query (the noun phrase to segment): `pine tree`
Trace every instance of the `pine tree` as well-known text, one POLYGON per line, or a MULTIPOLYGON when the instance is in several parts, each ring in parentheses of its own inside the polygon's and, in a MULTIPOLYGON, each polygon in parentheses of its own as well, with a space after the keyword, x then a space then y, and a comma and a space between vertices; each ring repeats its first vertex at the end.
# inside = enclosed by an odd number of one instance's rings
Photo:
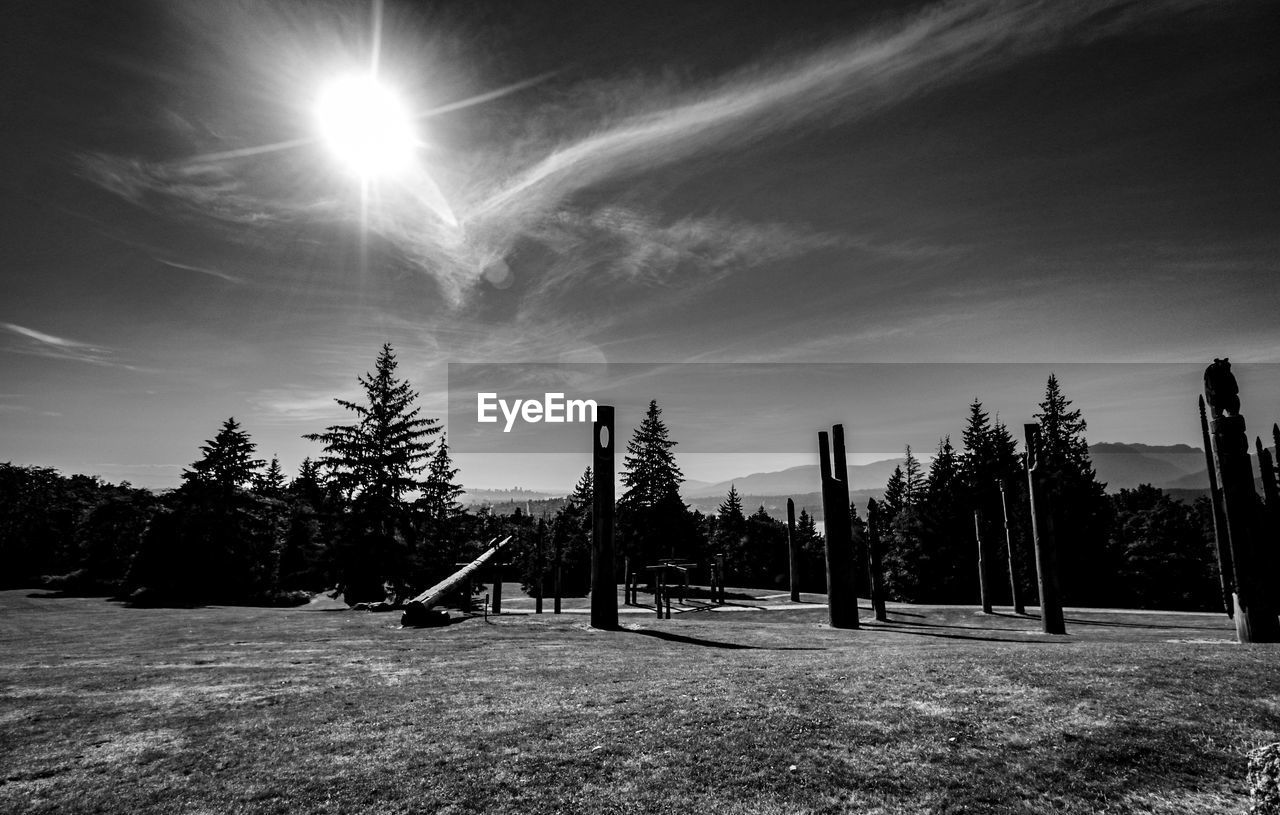
POLYGON ((254 490, 265 497, 274 498, 281 498, 285 491, 286 481, 277 456, 273 455, 265 471, 255 478, 254 490))
POLYGON ((458 468, 453 468, 446 437, 443 433, 428 466, 418 505, 432 524, 443 524, 463 509, 456 499, 463 493, 463 488, 454 480, 459 472, 458 468))
POLYGON ((320 471, 320 464, 309 457, 305 457, 301 463, 298 475, 289 485, 289 492, 308 503, 315 510, 320 509, 324 502, 326 492, 325 487, 320 471))
POLYGON ((883 499, 883 517, 886 527, 907 503, 905 477, 901 466, 896 466, 887 483, 883 499))
POLYGON ((1114 577, 1120 573, 1119 565, 1107 552, 1106 531, 1110 507, 1105 494, 1104 485, 1098 482, 1090 460, 1085 432, 1086 424, 1079 409, 1069 409, 1072 403, 1063 394, 1056 376, 1051 374, 1047 382, 1045 396, 1035 416, 1040 422, 1041 448, 1038 456, 1040 477, 1046 486, 1048 503, 1052 513, 1060 566, 1063 597, 1065 601, 1080 604, 1104 604, 1123 592, 1114 577))
POLYGON ((594 484, 592 467, 588 466, 576 484, 568 500, 581 510, 590 512, 594 499, 594 484))
POLYGON ((242 429, 233 417, 229 417, 223 424, 214 439, 206 441, 200 448, 204 453, 203 457, 182 474, 185 484, 215 484, 229 490, 248 487, 253 484, 260 468, 265 465, 263 461, 252 457, 256 447, 250 440, 249 434, 242 429))
POLYGON ((910 445, 905 446, 905 460, 903 466, 903 502, 907 505, 915 505, 922 496, 924 485, 923 471, 919 461, 912 452, 910 445))
POLYGON ((745 517, 743 513, 743 506, 740 495, 736 490, 736 486, 732 484, 724 502, 721 503, 718 509, 718 519, 722 528, 729 528, 740 532, 745 522, 745 517))
POLYGON ((391 583, 398 593, 407 589, 406 578, 409 565, 410 517, 403 495, 420 487, 417 477, 426 466, 431 450, 430 437, 440 430, 435 420, 420 416, 421 408, 414 405, 418 396, 407 381, 396 378, 397 361, 389 342, 382 347, 373 372, 357 378, 365 393, 365 405, 336 398, 336 402, 357 415, 355 424, 329 426, 323 433, 309 434, 303 438, 323 443, 325 455, 319 460, 332 474, 332 482, 352 502, 337 558, 348 602, 383 599, 385 583, 391 583))
POLYGON ((404 494, 419 487, 415 476, 423 470, 431 449, 430 436, 439 431, 436 420, 419 416, 421 408, 413 405, 418 396, 408 381, 396 378, 397 363, 391 344, 383 345, 372 374, 366 374, 357 379, 365 391, 366 405, 335 398, 338 404, 356 414, 359 420, 354 424, 329 426, 323 433, 307 434, 303 438, 323 442, 325 454, 319 462, 332 470, 335 481, 347 494, 358 497, 366 506, 389 509, 399 504, 404 494))
POLYGON ((1069 410, 1071 403, 1062 392, 1055 374, 1051 374, 1048 378, 1044 400, 1039 403, 1040 412, 1033 414, 1041 426, 1041 447, 1039 458, 1045 471, 1090 480, 1096 476, 1091 463, 1085 433, 1087 425, 1079 409, 1069 410))
POLYGON ((671 439, 656 400, 651 400, 645 417, 628 444, 621 479, 625 489, 617 508, 617 528, 621 542, 620 551, 647 563, 658 557, 670 557, 687 552, 692 545, 695 534, 693 519, 679 494, 679 486, 684 479, 671 450, 678 443, 671 439))
POLYGON ((625 490, 622 502, 634 507, 653 507, 679 497, 679 485, 685 480, 674 459, 672 449, 677 443, 669 438, 669 432, 661 417, 662 412, 655 400, 651 400, 645 418, 635 432, 627 447, 622 478, 625 490))

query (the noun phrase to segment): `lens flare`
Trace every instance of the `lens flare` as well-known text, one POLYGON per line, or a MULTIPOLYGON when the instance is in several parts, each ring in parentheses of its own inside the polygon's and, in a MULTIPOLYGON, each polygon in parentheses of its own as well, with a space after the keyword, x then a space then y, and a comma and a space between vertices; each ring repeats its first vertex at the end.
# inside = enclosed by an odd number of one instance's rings
POLYGON ((412 163, 417 141, 413 126, 413 118, 394 92, 371 76, 354 75, 341 78, 325 87, 319 98, 316 110, 321 135, 330 149, 342 164, 362 178, 382 176, 408 168, 412 163))

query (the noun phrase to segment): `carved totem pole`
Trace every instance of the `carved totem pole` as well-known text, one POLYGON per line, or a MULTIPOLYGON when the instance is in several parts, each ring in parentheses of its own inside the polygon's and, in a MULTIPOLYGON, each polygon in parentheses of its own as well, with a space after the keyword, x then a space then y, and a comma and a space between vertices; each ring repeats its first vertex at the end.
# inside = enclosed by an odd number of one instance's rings
POLYGON ((823 504, 826 530, 826 554, 829 621, 832 628, 859 628, 857 600, 854 584, 854 560, 843 427, 838 424, 833 426, 830 445, 825 430, 818 433, 823 504))
POLYGON ((618 608, 614 570, 614 475, 615 459, 614 406, 599 405, 593 428, 593 517, 591 603, 591 626, 600 629, 616 629, 618 625, 618 608))
POLYGON ((1208 422, 1216 476, 1221 490, 1225 525, 1225 540, 1230 552, 1234 573, 1234 617, 1238 641, 1243 643, 1280 641, 1280 624, 1264 585, 1260 509, 1255 489, 1244 418, 1240 413, 1239 389, 1227 359, 1215 359, 1204 373, 1205 397, 1208 408, 1208 422))
POLYGON ((1209 482, 1215 545, 1219 568, 1223 603, 1228 618, 1234 618, 1234 571, 1229 543, 1226 538, 1226 519, 1221 488, 1217 476, 1204 397, 1200 396, 1198 401, 1203 443, 1209 482))

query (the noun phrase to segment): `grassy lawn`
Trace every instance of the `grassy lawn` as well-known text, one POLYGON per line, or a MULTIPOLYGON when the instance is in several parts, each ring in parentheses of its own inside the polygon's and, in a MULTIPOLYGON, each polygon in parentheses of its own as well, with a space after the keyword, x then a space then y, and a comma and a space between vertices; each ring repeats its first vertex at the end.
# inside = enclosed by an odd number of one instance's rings
POLYGON ((49 598, 22 591, 0 593, 0 812, 26 812, 639 813, 1243 812, 1247 805, 1244 752, 1280 737, 1280 646, 1239 646, 1222 615, 1068 612, 1068 637, 1045 637, 1034 619, 979 614, 961 607, 890 607, 891 622, 848 632, 827 629, 824 609, 768 610, 776 598, 739 613, 687 612, 668 621, 641 614, 623 614, 621 632, 593 632, 582 614, 532 616, 509 584, 502 618, 474 618, 441 629, 400 630, 398 614, 215 607, 185 610, 128 609, 104 600, 49 598))

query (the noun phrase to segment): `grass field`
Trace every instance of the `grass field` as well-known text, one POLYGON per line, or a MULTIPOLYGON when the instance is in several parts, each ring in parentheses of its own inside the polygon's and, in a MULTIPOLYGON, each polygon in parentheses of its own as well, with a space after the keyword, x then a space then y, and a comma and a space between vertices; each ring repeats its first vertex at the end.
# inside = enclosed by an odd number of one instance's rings
POLYGON ((980 615, 974 608, 893 606, 890 624, 867 623, 861 631, 828 630, 823 608, 784 610, 782 600, 746 601, 742 613, 685 613, 669 621, 628 613, 619 632, 593 632, 583 614, 525 615, 532 602, 507 587, 509 614, 425 630, 400 630, 396 614, 249 608, 129 609, 102 599, 49 598, 25 591, 0 593, 0 812, 607 813, 1244 812, 1245 751, 1280 737, 1280 646, 1239 646, 1222 615, 1068 611, 1068 637, 1042 636, 1036 619, 980 615))

